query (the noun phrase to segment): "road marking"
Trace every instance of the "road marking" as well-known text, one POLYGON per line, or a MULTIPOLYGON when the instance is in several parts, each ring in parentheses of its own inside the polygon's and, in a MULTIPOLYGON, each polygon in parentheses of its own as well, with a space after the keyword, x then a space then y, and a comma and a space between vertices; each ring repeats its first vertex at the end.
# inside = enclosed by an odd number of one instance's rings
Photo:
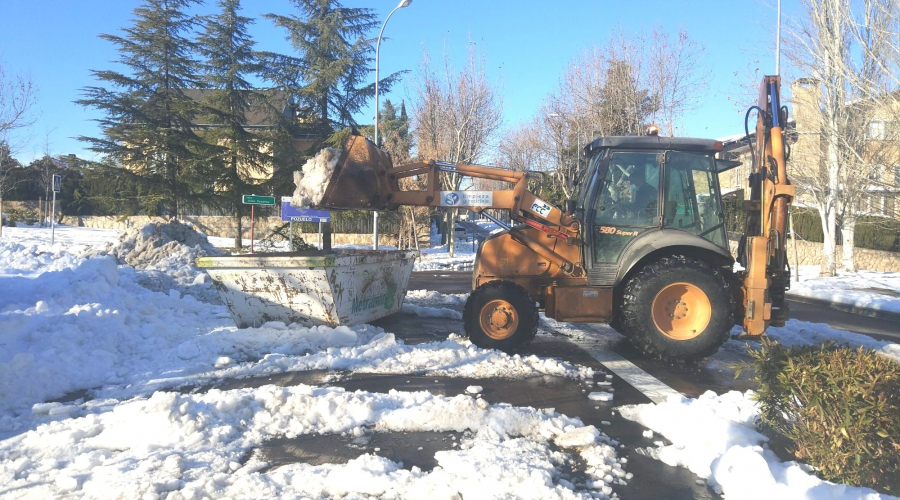
POLYGON ((586 351, 595 359, 615 374, 634 387, 656 404, 665 403, 671 395, 681 397, 683 395, 615 352, 598 346, 578 341, 572 341, 586 351))
POLYGON ((584 350, 616 375, 628 383, 652 401, 658 404, 666 402, 670 396, 682 397, 683 395, 625 358, 604 346, 600 338, 610 339, 606 332, 597 332, 591 324, 579 324, 576 329, 570 325, 541 316, 544 326, 562 332, 568 331, 572 333, 568 335, 564 334, 570 342, 584 350))

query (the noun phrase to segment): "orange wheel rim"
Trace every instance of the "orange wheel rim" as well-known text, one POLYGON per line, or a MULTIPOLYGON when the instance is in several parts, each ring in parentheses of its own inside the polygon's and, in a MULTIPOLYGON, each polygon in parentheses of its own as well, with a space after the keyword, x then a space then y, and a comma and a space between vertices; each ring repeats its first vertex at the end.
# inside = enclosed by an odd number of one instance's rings
POLYGON ((479 315, 479 320, 482 331, 489 337, 496 340, 503 340, 511 336, 517 330, 519 323, 519 317, 515 308, 507 301, 498 299, 489 302, 483 306, 479 315))
POLYGON ((675 340, 689 340, 698 336, 705 330, 709 323, 711 316, 711 303, 705 292, 695 285, 683 281, 666 285, 654 298, 651 308, 651 313, 654 324, 661 334, 675 340))

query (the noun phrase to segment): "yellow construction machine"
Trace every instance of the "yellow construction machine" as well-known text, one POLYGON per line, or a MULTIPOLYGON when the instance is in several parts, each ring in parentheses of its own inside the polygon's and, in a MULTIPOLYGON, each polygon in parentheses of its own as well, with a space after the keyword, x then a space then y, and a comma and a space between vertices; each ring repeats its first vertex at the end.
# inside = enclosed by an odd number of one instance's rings
POLYGON ((787 110, 780 105, 780 77, 768 75, 761 83, 755 143, 752 147, 751 199, 746 202, 747 228, 739 246, 736 268, 728 243, 718 174, 740 164, 716 158, 724 146, 715 140, 663 137, 657 135, 600 137, 583 148, 589 165, 579 184, 577 198, 557 207, 528 191, 529 173, 475 165, 429 161, 394 167, 388 155, 360 135, 349 138, 319 205, 324 208, 391 210, 403 205, 465 208, 481 214, 505 228, 481 243, 476 255, 470 295, 464 309, 465 331, 476 346, 513 351, 527 344, 535 335, 540 311, 560 322, 607 322, 649 357, 670 360, 698 359, 713 354, 728 337, 735 324, 743 326, 742 336, 758 337, 771 325, 782 325, 788 313, 784 295, 790 278, 785 249, 787 217, 794 193, 785 168, 784 132, 787 110), (440 172, 510 183, 510 189, 489 191, 451 191, 440 188, 440 172), (401 190, 399 180, 412 177, 426 180, 424 190, 401 190), (489 214, 486 209, 509 209, 510 226, 489 214))

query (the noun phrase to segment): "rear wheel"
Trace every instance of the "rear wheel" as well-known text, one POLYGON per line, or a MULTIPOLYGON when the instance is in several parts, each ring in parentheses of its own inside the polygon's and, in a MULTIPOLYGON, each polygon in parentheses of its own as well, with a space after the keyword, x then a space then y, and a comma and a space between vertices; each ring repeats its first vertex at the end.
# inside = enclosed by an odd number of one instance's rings
POLYGON ((733 318, 732 295, 722 272, 702 261, 682 256, 670 256, 649 264, 628 280, 624 288, 619 320, 621 331, 639 351, 653 358, 671 361, 699 359, 712 354, 725 342, 734 323, 733 318))
POLYGON ((493 281, 482 285, 472 292, 466 303, 463 318, 467 335, 471 342, 477 346, 488 349, 498 349, 507 352, 513 352, 526 346, 536 335, 538 320, 538 309, 535 302, 523 288, 515 283, 504 281, 493 281))

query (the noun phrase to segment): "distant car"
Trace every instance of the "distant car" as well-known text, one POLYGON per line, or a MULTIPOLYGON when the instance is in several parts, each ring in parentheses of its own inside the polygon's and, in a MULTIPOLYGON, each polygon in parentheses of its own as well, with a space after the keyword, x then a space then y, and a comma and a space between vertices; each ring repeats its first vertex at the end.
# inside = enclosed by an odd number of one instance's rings
POLYGON ((459 240, 459 239, 466 240, 468 237, 468 233, 465 227, 457 223, 455 226, 454 231, 455 238, 459 240))

